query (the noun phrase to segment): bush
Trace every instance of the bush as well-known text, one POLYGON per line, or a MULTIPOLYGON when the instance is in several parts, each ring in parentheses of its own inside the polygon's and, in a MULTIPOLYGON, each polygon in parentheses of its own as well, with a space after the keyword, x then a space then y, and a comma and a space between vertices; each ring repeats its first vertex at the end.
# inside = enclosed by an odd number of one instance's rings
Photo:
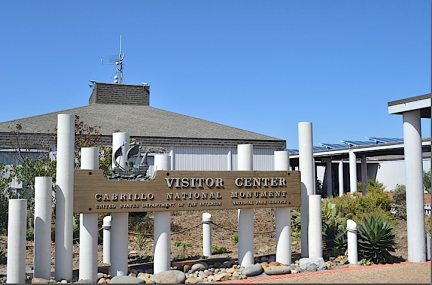
POLYGON ((0 245, 0 264, 5 264, 7 263, 7 259, 6 255, 5 250, 2 245, 1 247, 0 245))
POLYGON ((372 217, 370 218, 365 218, 358 228, 358 232, 359 258, 362 259, 370 260, 375 263, 385 263, 391 260, 390 252, 394 252, 395 250, 394 246, 396 246, 394 229, 387 220, 383 220, 379 217, 372 217))
POLYGON ((406 202, 406 189, 405 185, 401 185, 397 184, 396 187, 393 192, 393 203, 392 205, 395 210, 395 214, 394 215, 396 218, 405 220, 407 219, 406 202))

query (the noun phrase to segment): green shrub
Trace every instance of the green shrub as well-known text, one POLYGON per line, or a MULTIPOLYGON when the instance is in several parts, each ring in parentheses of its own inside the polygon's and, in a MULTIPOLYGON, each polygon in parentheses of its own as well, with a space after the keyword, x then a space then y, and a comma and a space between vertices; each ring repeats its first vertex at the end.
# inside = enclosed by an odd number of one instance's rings
POLYGON ((391 260, 390 252, 394 252, 396 243, 394 229, 387 220, 382 220, 381 217, 372 217, 368 218, 365 218, 358 228, 358 232, 359 258, 369 260, 375 263, 385 263, 391 260))
POLYGON ((406 204, 406 189, 405 185, 401 185, 397 184, 396 187, 393 192, 393 201, 392 205, 396 211, 394 215, 396 218, 405 220, 407 219, 406 204))
POLYGON ((216 245, 212 245, 212 253, 217 254, 223 253, 227 251, 227 248, 223 246, 219 247, 216 245))
POLYGON ((236 245, 238 242, 238 235, 237 234, 233 236, 232 235, 231 239, 236 245))
POLYGON ((2 245, 1 247, 0 245, 0 264, 5 264, 7 263, 7 259, 6 255, 5 250, 2 245))

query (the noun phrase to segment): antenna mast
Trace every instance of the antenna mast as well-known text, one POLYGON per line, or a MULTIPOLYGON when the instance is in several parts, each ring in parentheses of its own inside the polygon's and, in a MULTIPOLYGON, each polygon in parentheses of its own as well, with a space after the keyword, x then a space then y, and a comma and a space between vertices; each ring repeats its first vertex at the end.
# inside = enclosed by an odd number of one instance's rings
POLYGON ((121 48, 121 43, 122 37, 120 34, 120 48, 119 55, 117 56, 110 56, 110 63, 104 63, 102 57, 101 60, 101 64, 114 65, 115 63, 116 67, 116 74, 114 77, 114 83, 119 84, 117 83, 123 84, 123 65, 124 53, 122 53, 121 48))

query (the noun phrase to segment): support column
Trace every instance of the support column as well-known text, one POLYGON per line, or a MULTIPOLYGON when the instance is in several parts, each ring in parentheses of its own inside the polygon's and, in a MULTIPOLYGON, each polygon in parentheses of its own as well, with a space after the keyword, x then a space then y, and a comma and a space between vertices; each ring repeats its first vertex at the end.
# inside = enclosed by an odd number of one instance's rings
POLYGON ((420 110, 416 110, 403 113, 404 152, 405 156, 406 190, 407 220, 408 259, 411 262, 426 262, 426 257, 425 232, 424 215, 423 174, 422 159, 421 130, 420 110))
POLYGON ((343 170, 343 160, 339 161, 338 169, 339 187, 339 196, 342 197, 344 192, 344 187, 343 170))
POLYGON ((332 174, 332 163, 331 158, 329 162, 328 160, 326 163, 326 179, 327 193, 327 197, 329 198, 333 196, 333 191, 332 174))
MULTIPOLYGON (((287 208, 275 208, 276 234, 276 261, 287 265, 291 264, 292 251, 291 250, 291 208, 287 207, 287 208)), ((289 151, 274 151, 274 170, 279 171, 277 170, 289 171, 289 151)))
POLYGON ((358 260, 358 251, 357 230, 357 224, 352 220, 348 220, 347 223, 347 238, 348 256, 348 260, 350 264, 357 264, 358 260))
POLYGON ((25 268, 26 254, 26 234, 27 212, 27 199, 9 199, 8 216, 8 235, 7 248, 8 252, 7 259, 7 284, 24 284, 26 280, 26 272, 25 268))
MULTIPOLYGON (((171 260, 170 261, 171 249, 171 231, 170 227, 171 221, 171 212, 154 212, 154 274, 161 272, 170 270, 171 260)), ((157 154, 154 157, 155 172, 157 170, 171 170, 171 157, 166 154, 157 154)))
POLYGON ((56 217, 55 240, 55 276, 56 280, 63 280, 72 281, 73 259, 73 183, 74 161, 75 115, 62 114, 58 114, 57 142, 56 185, 56 217))
MULTIPOLYGON (((111 235, 111 244, 110 249, 112 258, 111 259, 111 276, 126 276, 128 273, 128 213, 111 213, 112 220, 111 221, 112 226, 111 235)), ((126 168, 126 154, 129 148, 130 136, 128 133, 119 132, 117 133, 113 133, 113 162, 112 166, 115 167, 114 160, 114 152, 121 146, 123 147, 122 152, 123 155, 117 160, 121 167, 126 168)))
MULTIPOLYGON (((246 267, 254 263, 254 228, 253 213, 253 209, 238 209, 238 261, 240 266, 244 266, 246 267)), ((238 171, 243 171, 241 170, 248 171, 253 170, 253 144, 242 144, 238 146, 238 171)))
POLYGON ((349 152, 349 160, 350 186, 350 191, 352 195, 355 192, 357 192, 357 181, 356 162, 356 156, 352 149, 350 149, 349 152))
POLYGON ((367 157, 364 155, 363 154, 361 161, 361 173, 362 179, 361 177, 362 185, 362 195, 365 196, 366 194, 367 182, 368 184, 367 177, 367 157))
MULTIPOLYGON (((84 214, 80 213, 80 234, 79 241, 80 239, 79 258, 79 280, 91 280, 95 283, 97 282, 98 260, 98 213, 92 213, 84 214)), ((91 170, 95 170, 99 169, 99 147, 86 147, 81 149, 81 169, 91 170)))
POLYGON ((212 228, 211 225, 212 217, 211 219, 211 214, 207 213, 203 213, 202 215, 203 229, 203 256, 207 256, 208 257, 212 255, 212 247, 211 232, 212 228))
POLYGON ((309 201, 309 225, 308 232, 310 237, 308 242, 309 250, 309 256, 307 257, 314 258, 323 258, 322 243, 322 212, 321 199, 321 195, 308 195, 309 201))
POLYGON ((314 166, 313 149, 312 122, 299 122, 298 126, 299 138, 299 169, 301 172, 301 205, 300 209, 301 211, 301 257, 309 257, 308 247, 309 208, 309 200, 308 195, 313 195, 315 192, 315 183, 314 166))
POLYGON ((52 205, 52 177, 35 177, 35 202, 34 225, 34 278, 43 278, 49 280, 51 277, 51 227, 52 205))
POLYGON ((112 224, 111 223, 111 216, 105 216, 103 219, 103 263, 110 264, 111 262, 110 246, 111 242, 111 228, 112 224))

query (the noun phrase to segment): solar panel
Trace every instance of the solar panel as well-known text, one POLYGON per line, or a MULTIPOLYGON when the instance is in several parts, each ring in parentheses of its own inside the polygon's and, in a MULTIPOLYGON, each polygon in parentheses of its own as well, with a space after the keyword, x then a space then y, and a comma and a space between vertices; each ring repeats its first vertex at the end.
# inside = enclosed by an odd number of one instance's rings
POLYGON ((323 143, 319 143, 328 149, 333 149, 346 148, 349 147, 345 144, 333 144, 323 143))
POLYGON ((287 151, 291 154, 299 153, 299 150, 297 149, 285 149, 285 151, 287 151))
POLYGON ((372 145, 376 144, 375 142, 371 141, 341 141, 351 146, 359 146, 372 145))
POLYGON ((319 146, 313 146, 313 151, 320 151, 329 150, 325 147, 319 146))
POLYGON ((403 142, 403 139, 399 138, 389 138, 373 137, 365 137, 368 139, 376 142, 377 143, 390 143, 399 142, 403 142))

